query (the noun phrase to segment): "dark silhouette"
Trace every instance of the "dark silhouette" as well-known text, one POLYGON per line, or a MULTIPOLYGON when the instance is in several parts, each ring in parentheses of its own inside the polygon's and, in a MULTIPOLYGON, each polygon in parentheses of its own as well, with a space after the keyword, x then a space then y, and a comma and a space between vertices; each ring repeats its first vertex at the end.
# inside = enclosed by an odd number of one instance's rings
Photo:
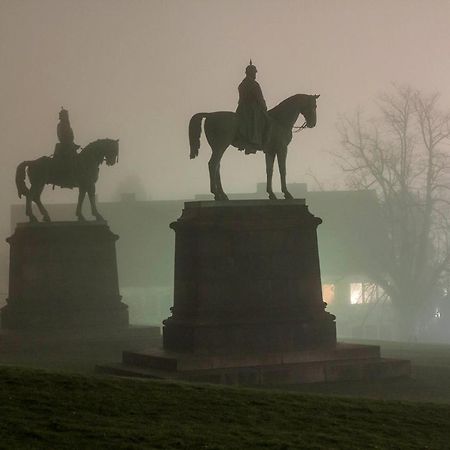
POLYGON ((173 305, 170 317, 163 321, 163 348, 140 351, 123 351, 122 365, 113 365, 101 368, 110 373, 215 383, 238 384, 295 384, 307 382, 320 382, 387 378, 410 375, 409 361, 382 359, 378 346, 336 343, 335 316, 325 310, 326 304, 323 300, 316 227, 323 221, 310 213, 304 199, 286 202, 268 202, 264 200, 244 200, 228 202, 185 202, 181 217, 169 226, 176 232, 173 305))
POLYGON ((103 334, 110 330, 128 327, 128 306, 121 302, 119 287, 116 253, 116 242, 119 237, 112 232, 106 222, 71 222, 48 224, 17 224, 13 235, 6 240, 10 246, 9 292, 6 305, 0 311, 1 328, 5 329, 43 332, 42 336, 46 335, 45 331, 56 330, 61 338, 66 334, 91 330, 103 334))
POLYGON ((236 140, 236 144, 240 150, 245 150, 246 154, 254 153, 258 150, 262 149, 269 132, 270 122, 267 112, 267 106, 260 86, 256 79, 257 70, 250 59, 250 63, 246 69, 246 76, 239 86, 239 98, 238 107, 236 112, 238 117, 238 136, 236 140))
MULTIPOLYGON (((275 156, 277 156, 280 173, 282 191, 286 199, 293 199, 286 186, 286 166, 287 148, 292 138, 292 130, 300 113, 304 116, 305 122, 300 128, 313 128, 316 124, 316 100, 320 95, 297 94, 284 100, 278 105, 267 112, 270 122, 270 131, 265 141, 262 149, 265 153, 267 178, 267 192, 272 200, 277 199, 272 189, 272 178, 275 156)), ((239 148, 239 122, 237 113, 225 111, 208 113, 196 113, 189 122, 190 158, 196 158, 200 146, 201 124, 202 119, 206 118, 204 126, 207 139, 212 151, 212 155, 209 161, 210 189, 216 200, 229 200, 223 190, 220 177, 220 161, 226 149, 231 145, 239 148)))
MULTIPOLYGON (((78 187, 79 191, 78 202, 76 210, 76 215, 80 221, 86 220, 82 214, 82 204, 87 192, 90 201, 92 214, 98 220, 104 220, 97 210, 95 199, 95 184, 98 179, 99 170, 99 166, 105 161, 108 166, 114 165, 118 160, 118 153, 119 151, 118 140, 106 139, 100 139, 87 145, 80 153, 73 156, 73 184, 69 187, 78 187)), ((41 202, 40 197, 43 189, 46 184, 54 184, 64 187, 68 187, 65 179, 62 183, 52 176, 55 159, 44 156, 32 161, 24 161, 17 167, 16 174, 16 184, 18 191, 19 199, 23 194, 26 198, 26 214, 29 218, 30 222, 36 222, 37 220, 32 211, 32 200, 36 203, 43 217, 43 221, 50 222, 49 214, 41 202), (26 174, 27 172, 31 186, 28 188, 25 183, 26 174)))
POLYGON ((57 136, 59 141, 55 146, 53 157, 53 163, 51 169, 51 175, 54 180, 54 183, 62 187, 67 187, 72 188, 76 186, 75 163, 77 152, 80 146, 74 143, 74 134, 70 124, 68 111, 62 108, 59 114, 59 122, 57 126, 57 136))

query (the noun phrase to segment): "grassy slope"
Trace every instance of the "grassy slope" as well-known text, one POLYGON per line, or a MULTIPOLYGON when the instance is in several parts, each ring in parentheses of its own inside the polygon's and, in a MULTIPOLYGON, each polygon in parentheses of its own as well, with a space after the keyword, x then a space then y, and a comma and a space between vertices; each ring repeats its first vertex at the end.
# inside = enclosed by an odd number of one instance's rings
POLYGON ((450 448, 450 406, 445 405, 405 403, 302 395, 295 393, 152 381, 126 380, 64 374, 12 368, 0 368, 0 447, 5 448, 150 448, 235 449, 264 448, 268 449, 309 448, 450 448))

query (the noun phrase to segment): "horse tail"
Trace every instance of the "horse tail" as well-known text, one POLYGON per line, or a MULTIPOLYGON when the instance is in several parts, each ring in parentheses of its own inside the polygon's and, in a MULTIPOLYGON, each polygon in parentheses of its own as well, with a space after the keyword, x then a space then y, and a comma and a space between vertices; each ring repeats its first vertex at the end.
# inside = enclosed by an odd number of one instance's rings
POLYGON ((25 182, 26 173, 26 169, 30 163, 30 161, 25 161, 21 163, 17 167, 16 171, 16 175, 15 180, 19 198, 23 197, 22 196, 22 195, 26 196, 30 192, 25 182))
POLYGON ((191 117, 189 124, 189 131, 190 153, 190 159, 193 159, 198 156, 200 147, 201 125, 202 119, 206 117, 208 113, 198 113, 191 117))

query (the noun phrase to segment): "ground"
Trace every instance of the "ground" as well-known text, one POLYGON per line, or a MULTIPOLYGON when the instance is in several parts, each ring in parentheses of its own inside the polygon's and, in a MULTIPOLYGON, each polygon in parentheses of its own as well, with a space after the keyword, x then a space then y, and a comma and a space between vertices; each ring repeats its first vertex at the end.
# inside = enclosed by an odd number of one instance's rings
MULTIPOLYGON (((379 342, 384 357, 409 358, 412 362, 413 374, 411 378, 374 382, 353 382, 288 386, 275 386, 255 389, 145 380, 118 379, 95 375, 94 364, 118 361, 123 345, 121 340, 76 336, 69 340, 37 338, 22 341, 0 333, 0 448, 147 448, 238 449, 259 448, 278 449, 317 448, 450 448, 450 345, 440 345, 379 342)), ((134 343, 135 349, 145 344, 137 338, 134 343)), ((159 345, 156 337, 151 345, 159 345)))
POLYGON ((427 403, 408 403, 300 394, 293 392, 270 391, 212 385, 159 381, 110 378, 88 375, 61 373, 2 367, 0 371, 0 447, 5 448, 40 448, 51 449, 78 448, 213 449, 317 449, 434 448, 447 448, 450 440, 450 406, 427 403))
MULTIPOLYGON (((374 398, 384 400, 403 400, 445 403, 450 404, 450 345, 438 344, 400 343, 380 341, 352 341, 355 342, 381 345, 382 356, 386 357, 410 359, 412 363, 412 377, 408 380, 401 379, 374 381, 324 384, 320 383, 304 385, 274 387, 301 392, 374 398)), ((150 337, 155 332, 138 329, 128 344, 119 335, 105 338, 100 335, 74 335, 69 339, 60 339, 53 336, 30 336, 20 339, 0 330, 0 365, 9 365, 93 374, 95 365, 120 361, 122 350, 137 350, 161 345, 160 339, 150 337)))

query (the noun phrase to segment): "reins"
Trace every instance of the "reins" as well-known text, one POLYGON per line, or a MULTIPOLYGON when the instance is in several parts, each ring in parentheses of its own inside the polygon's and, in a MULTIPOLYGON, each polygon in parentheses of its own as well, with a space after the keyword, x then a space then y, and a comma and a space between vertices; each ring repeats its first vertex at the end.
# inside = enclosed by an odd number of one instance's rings
POLYGON ((307 127, 307 123, 306 121, 300 126, 295 126, 293 127, 294 133, 296 133, 306 128, 307 127))

